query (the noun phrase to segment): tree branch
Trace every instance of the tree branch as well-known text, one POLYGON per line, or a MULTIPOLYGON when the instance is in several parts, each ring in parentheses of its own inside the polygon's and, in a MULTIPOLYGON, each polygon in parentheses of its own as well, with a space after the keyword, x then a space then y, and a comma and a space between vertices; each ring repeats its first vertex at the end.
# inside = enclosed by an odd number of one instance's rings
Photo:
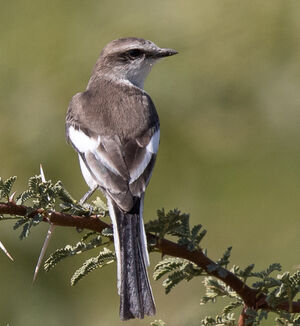
MULTIPOLYGON (((147 237, 163 255, 167 255, 186 259, 193 262, 204 270, 210 275, 219 279, 232 288, 242 299, 246 306, 256 310, 261 309, 271 311, 275 309, 266 302, 266 296, 255 289, 251 288, 235 275, 224 268, 219 266, 204 254, 201 250, 193 251, 186 250, 186 248, 166 239, 160 239, 152 234, 148 233, 147 237)), ((30 214, 28 217, 32 217, 39 213, 43 214, 44 216, 43 220, 59 226, 74 227, 100 232, 106 228, 111 227, 112 226, 102 221, 96 216, 90 216, 86 217, 73 215, 57 212, 46 212, 42 209, 38 209, 30 214)), ((0 203, 0 214, 14 215, 21 216, 25 216, 29 208, 23 205, 17 205, 12 202, 8 203, 0 203)), ((300 313, 300 301, 296 301, 291 304, 288 302, 281 303, 275 308, 292 313, 300 313)))
MULTIPOLYGON (((238 324, 238 326, 245 326, 246 324, 247 316, 246 312, 247 308, 247 306, 244 306, 241 313, 239 317, 238 324)), ((253 325, 251 324, 252 325, 247 325, 249 326, 253 325)))

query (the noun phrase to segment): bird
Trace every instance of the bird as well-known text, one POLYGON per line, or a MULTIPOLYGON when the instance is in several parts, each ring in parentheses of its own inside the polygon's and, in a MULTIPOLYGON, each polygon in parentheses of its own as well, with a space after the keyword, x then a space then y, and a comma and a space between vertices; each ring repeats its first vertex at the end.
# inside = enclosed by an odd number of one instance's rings
POLYGON ((145 191, 151 177, 156 158, 160 140, 160 124, 158 115, 152 99, 144 89, 144 82, 152 67, 160 59, 179 53, 171 48, 160 48, 151 41, 134 37, 115 39, 104 47, 95 65, 85 91, 75 94, 70 101, 66 117, 66 141, 71 144, 78 154, 82 174, 90 190, 83 197, 80 202, 85 202, 97 188, 106 196, 109 212, 113 225, 114 243, 117 261, 117 285, 120 298, 120 319, 125 320, 153 315, 157 312, 147 271, 149 260, 146 235, 143 220, 143 212, 145 191))

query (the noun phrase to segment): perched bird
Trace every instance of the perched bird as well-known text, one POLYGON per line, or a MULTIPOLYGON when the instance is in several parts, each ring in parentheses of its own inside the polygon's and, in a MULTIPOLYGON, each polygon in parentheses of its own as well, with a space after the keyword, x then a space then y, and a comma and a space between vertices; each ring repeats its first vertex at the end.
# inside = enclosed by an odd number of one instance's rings
POLYGON ((124 320, 135 318, 142 318, 146 315, 154 315, 156 310, 151 288, 147 273, 146 267, 149 263, 146 236, 143 221, 143 210, 144 194, 153 170, 160 139, 159 119, 154 105, 150 97, 143 89, 144 81, 155 62, 162 58, 176 54, 176 50, 165 48, 160 48, 151 41, 138 38, 123 38, 112 41, 104 47, 97 61, 85 91, 77 94, 71 99, 66 118, 66 138, 78 153, 82 174, 90 189, 83 198, 82 203, 97 189, 101 190, 107 198, 110 216, 113 224, 115 250, 117 259, 118 291, 120 298, 120 318, 124 320))

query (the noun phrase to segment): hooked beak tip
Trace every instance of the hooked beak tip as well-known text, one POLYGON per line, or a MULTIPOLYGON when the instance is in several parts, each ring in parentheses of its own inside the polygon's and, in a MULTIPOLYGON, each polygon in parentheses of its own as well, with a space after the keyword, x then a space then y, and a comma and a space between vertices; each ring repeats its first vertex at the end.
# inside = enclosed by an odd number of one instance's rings
POLYGON ((157 57, 163 58, 164 57, 172 56, 173 55, 178 54, 178 52, 176 50, 167 48, 163 48, 157 53, 157 57))
POLYGON ((178 51, 174 50, 175 49, 170 49, 169 52, 169 56, 175 55, 178 54, 178 51))
POLYGON ((169 56, 174 55, 178 53, 176 50, 170 49, 164 49, 164 52, 166 57, 171 57, 169 56))

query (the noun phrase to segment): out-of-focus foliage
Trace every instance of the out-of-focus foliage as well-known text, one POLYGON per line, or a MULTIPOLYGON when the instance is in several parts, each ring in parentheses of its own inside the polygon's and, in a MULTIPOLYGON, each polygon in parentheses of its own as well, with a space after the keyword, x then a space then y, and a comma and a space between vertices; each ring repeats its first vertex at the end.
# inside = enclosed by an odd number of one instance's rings
MULTIPOLYGON (((281 275, 279 273, 276 277, 270 274, 281 269, 281 264, 275 263, 270 265, 267 269, 260 272, 253 272, 254 265, 247 266, 244 270, 240 269, 237 265, 232 267, 231 272, 245 281, 249 278, 255 278, 255 282, 248 284, 252 287, 257 289, 259 293, 263 293, 267 295, 266 300, 274 310, 277 315, 276 321, 280 321, 285 325, 299 325, 299 314, 284 312, 275 308, 281 303, 287 301, 291 303, 299 293, 300 289, 300 271, 296 271, 292 276, 288 271, 281 275)), ((241 313, 241 307, 243 306, 243 302, 239 296, 229 287, 221 281, 209 276, 205 278, 203 283, 206 289, 206 293, 201 300, 201 304, 206 304, 210 302, 215 303, 218 298, 229 298, 232 300, 228 305, 223 308, 222 313, 215 318, 210 317, 206 317, 202 322, 203 325, 222 325, 222 322, 215 322, 219 319, 229 319, 225 325, 236 325, 236 321, 234 312, 241 313)), ((268 311, 262 310, 256 311, 248 308, 244 311, 247 315, 247 323, 255 326, 260 325, 268 318, 268 311)))
POLYGON ((166 326, 165 322, 164 322, 161 320, 156 320, 153 322, 151 322, 151 326, 166 326))
MULTIPOLYGON (((234 260, 246 265, 254 261, 259 269, 273 261, 281 261, 284 270, 295 270, 300 252, 299 234, 300 188, 299 184, 300 166, 300 105, 298 88, 300 84, 300 36, 299 2, 290 0, 221 1, 217 0, 117 1, 96 0, 78 1, 15 0, 1 2, 0 19, 0 110, 1 150, 0 173, 5 179, 14 174, 22 176, 15 190, 24 189, 26 180, 38 171, 38 165, 42 162, 48 179, 60 178, 76 199, 88 190, 81 176, 76 156, 64 140, 64 118, 70 98, 77 92, 85 89, 92 68, 103 46, 111 40, 123 36, 136 36, 151 39, 159 45, 174 48, 179 51, 178 55, 157 63, 144 86, 154 101, 161 119, 161 143, 157 162, 147 194, 144 215, 146 221, 153 218, 158 207, 177 208, 191 213, 192 224, 203 224, 214 236, 205 239, 209 255, 219 257, 224 247, 234 246, 234 260)), ((115 285, 116 273, 113 263, 99 273, 93 273, 75 288, 68 287, 67 276, 74 272, 74 267, 64 263, 45 277, 41 274, 35 287, 31 286, 32 271, 43 241, 40 234, 32 232, 31 241, 23 242, 21 247, 16 245, 12 222, 10 226, 1 226, 0 238, 16 259, 13 265, 2 255, 0 291, 7 294, 0 298, 0 323, 14 325, 38 325, 42 319, 45 325, 118 325, 118 295, 111 290, 115 285)), ((196 326, 205 315, 217 315, 215 306, 198 306, 198 295, 203 287, 188 283, 166 297, 163 290, 154 284, 154 293, 157 305, 161 307, 156 318, 173 326, 196 326)), ((57 230, 50 244, 52 252, 68 243, 76 243, 77 233, 63 228, 57 230)), ((149 320, 127 322, 128 326, 149 325, 149 320)), ((160 257, 152 254, 152 268, 160 257)))

